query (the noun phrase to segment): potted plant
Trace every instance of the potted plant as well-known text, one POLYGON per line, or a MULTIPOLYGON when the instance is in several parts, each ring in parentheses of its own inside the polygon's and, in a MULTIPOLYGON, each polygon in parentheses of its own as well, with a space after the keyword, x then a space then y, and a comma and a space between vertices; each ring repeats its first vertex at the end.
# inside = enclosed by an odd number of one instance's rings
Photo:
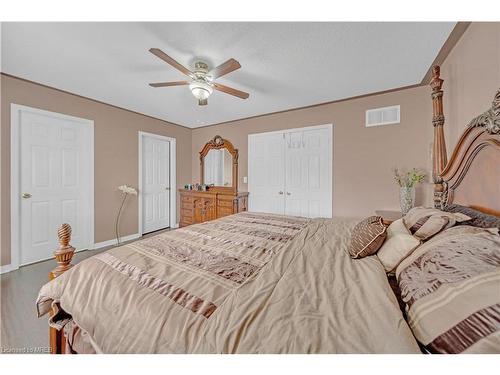
POLYGON ((396 182, 400 188, 400 205, 402 214, 404 215, 414 206, 415 198, 415 186, 423 181, 425 177, 425 173, 420 170, 413 168, 409 171, 405 172, 401 172, 398 168, 394 168, 394 177, 396 182))

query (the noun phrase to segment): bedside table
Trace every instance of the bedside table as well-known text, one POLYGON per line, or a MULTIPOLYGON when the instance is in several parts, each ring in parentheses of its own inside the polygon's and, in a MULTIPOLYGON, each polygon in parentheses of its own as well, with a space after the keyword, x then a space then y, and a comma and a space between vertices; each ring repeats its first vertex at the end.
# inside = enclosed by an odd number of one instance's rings
POLYGON ((399 211, 381 210, 377 210, 376 209, 375 214, 382 217, 384 225, 389 226, 392 222, 402 218, 402 213, 399 211))

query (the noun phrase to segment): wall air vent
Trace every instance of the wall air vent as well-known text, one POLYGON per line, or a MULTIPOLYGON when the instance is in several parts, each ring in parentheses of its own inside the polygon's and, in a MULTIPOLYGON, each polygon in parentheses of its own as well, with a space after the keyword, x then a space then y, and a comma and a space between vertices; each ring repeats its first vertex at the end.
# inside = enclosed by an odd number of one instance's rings
POLYGON ((366 127, 380 126, 384 125, 395 124, 400 123, 400 105, 396 105, 394 106, 372 109, 366 111, 366 127))

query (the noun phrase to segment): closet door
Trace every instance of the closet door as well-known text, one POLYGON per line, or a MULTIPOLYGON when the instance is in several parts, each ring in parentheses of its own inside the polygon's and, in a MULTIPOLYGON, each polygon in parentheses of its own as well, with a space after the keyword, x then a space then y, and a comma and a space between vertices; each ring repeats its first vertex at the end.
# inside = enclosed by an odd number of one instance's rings
POLYGON ((308 130, 290 131, 285 134, 285 177, 285 215, 312 217, 332 217, 332 127, 308 130))
POLYGON ((284 137, 283 133, 267 133, 259 134, 249 135, 248 168, 248 188, 250 193, 249 198, 249 211, 256 212, 263 212, 281 214, 285 214, 285 192, 284 194, 285 168, 284 154, 285 146, 284 137))

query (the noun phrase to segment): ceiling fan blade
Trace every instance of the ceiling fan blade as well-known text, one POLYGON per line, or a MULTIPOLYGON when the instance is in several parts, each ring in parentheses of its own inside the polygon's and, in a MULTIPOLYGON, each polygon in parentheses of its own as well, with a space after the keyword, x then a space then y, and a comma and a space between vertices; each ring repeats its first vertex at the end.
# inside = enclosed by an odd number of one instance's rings
POLYGON ((213 79, 220 77, 240 68, 241 68, 241 66, 239 62, 232 58, 211 70, 209 74, 211 75, 213 79))
POLYGON ((165 87, 172 86, 187 85, 190 83, 186 81, 174 81, 172 82, 166 82, 152 83, 148 84, 152 87, 165 87))
POLYGON ((157 48, 151 48, 149 51, 153 54, 169 64, 186 75, 192 77, 193 73, 182 65, 169 56, 159 49, 157 48))
POLYGON ((249 96, 249 94, 245 92, 217 83, 212 84, 216 90, 232 95, 238 97, 242 99, 247 99, 249 96))

